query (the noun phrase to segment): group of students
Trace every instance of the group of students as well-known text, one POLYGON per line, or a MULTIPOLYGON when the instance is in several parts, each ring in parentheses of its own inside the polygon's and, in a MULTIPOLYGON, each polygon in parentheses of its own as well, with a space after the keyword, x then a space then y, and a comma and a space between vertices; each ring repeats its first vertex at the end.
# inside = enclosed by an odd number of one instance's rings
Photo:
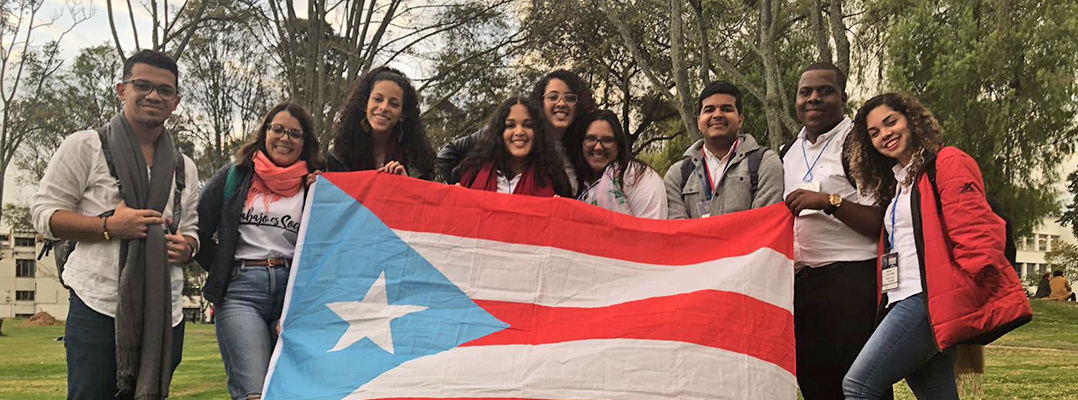
POLYGON ((799 385, 806 399, 873 399, 885 397, 893 383, 905 378, 919 398, 958 399, 947 349, 958 343, 987 342, 1029 320, 1031 312, 1014 271, 1003 256, 1004 222, 989 209, 977 164, 965 153, 943 145, 940 128, 929 110, 908 95, 891 93, 871 98, 852 119, 845 116, 845 73, 825 62, 804 69, 796 95, 797 115, 805 128, 777 154, 740 130, 745 118, 740 90, 729 82, 708 83, 697 100, 701 137, 663 177, 633 155, 622 121, 612 111, 598 110, 587 84, 571 71, 558 70, 543 76, 529 96, 503 100, 482 130, 450 142, 436 155, 424 131, 416 90, 404 74, 387 66, 373 69, 356 80, 334 125, 328 153, 322 155, 309 113, 296 103, 282 103, 270 109, 230 164, 215 172, 198 194, 195 163, 175 150, 164 123, 180 101, 177 64, 163 54, 144 50, 127 59, 117 93, 125 106, 106 128, 70 134, 53 156, 32 203, 33 224, 46 237, 79 241, 62 276, 72 291, 66 334, 69 399, 164 398, 182 351, 182 264, 195 260, 209 272, 203 295, 215 305, 218 341, 232 399, 259 399, 275 342, 307 191, 320 173, 374 170, 500 193, 572 198, 617 212, 653 219, 705 218, 784 202, 795 216, 795 323, 799 385))

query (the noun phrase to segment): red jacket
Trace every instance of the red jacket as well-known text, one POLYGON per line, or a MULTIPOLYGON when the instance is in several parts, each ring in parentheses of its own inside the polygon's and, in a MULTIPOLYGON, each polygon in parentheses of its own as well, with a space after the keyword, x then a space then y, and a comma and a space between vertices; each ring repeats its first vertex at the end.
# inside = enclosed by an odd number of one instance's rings
MULTIPOLYGON (((927 294, 928 313, 939 349, 944 350, 958 343, 986 344, 1032 319, 1032 311, 1017 274, 1004 255, 1005 240, 1005 222, 991 210, 986 198, 983 179, 977 163, 968 155, 955 147, 944 147, 933 160, 927 160, 925 170, 935 162, 937 184, 943 212, 938 211, 936 196, 926 172, 920 172, 911 195, 911 205, 923 291, 927 294)), ((881 256, 886 239, 881 239, 881 256)))

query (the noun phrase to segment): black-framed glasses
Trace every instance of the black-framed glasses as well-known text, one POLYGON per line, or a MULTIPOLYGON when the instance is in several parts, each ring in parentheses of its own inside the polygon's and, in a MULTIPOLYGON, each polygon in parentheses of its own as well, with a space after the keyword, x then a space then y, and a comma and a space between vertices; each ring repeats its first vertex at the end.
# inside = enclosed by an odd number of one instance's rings
POLYGON ((604 149, 612 149, 616 145, 616 141, 615 137, 611 136, 607 136, 599 137, 592 135, 586 135, 583 141, 584 145, 589 148, 593 148, 597 143, 601 145, 604 149))
POLYGON ((295 141, 301 141, 304 139, 304 135, 303 131, 294 129, 289 129, 279 124, 274 123, 268 126, 267 130, 273 133, 278 136, 283 136, 287 134, 287 136, 295 141))
POLYGON ((573 93, 560 94, 556 92, 550 92, 543 96, 545 100, 552 103, 556 103, 560 100, 564 100, 565 104, 575 104, 579 100, 579 96, 573 93))
POLYGON ((140 79, 134 79, 132 80, 123 81, 124 84, 131 84, 136 92, 143 95, 148 95, 156 90, 161 99, 166 100, 173 100, 178 94, 178 89, 167 85, 155 85, 148 81, 140 79))

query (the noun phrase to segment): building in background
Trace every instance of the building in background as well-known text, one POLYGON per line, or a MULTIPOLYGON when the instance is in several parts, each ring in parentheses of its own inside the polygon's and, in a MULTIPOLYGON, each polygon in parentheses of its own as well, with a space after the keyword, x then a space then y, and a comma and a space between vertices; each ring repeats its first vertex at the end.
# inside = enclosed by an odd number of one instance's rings
POLYGON ((68 311, 69 296, 67 290, 61 285, 52 255, 45 256, 40 260, 36 259, 43 243, 35 230, 10 229, 0 235, 0 318, 29 317, 44 310, 57 319, 65 321, 68 311))
POLYGON ((1054 267, 1046 263, 1044 254, 1051 250, 1060 242, 1078 243, 1069 227, 1064 227, 1057 221, 1057 217, 1045 217, 1039 225, 1030 236, 1016 239, 1017 252, 1016 257, 1017 268, 1023 282, 1030 282, 1029 276, 1037 277, 1059 267, 1054 267))

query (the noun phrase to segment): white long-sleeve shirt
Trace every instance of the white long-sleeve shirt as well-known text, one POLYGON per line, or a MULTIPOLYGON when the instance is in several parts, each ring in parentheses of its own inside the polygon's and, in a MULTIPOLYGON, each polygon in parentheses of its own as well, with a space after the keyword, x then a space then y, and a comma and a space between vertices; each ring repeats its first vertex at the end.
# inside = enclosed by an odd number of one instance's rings
MULTIPOLYGON (((49 238, 56 239, 49 223, 55 211, 63 210, 94 217, 116 208, 121 199, 116 179, 110 175, 106 160, 101 150, 101 142, 97 131, 88 130, 73 133, 65 139, 50 161, 33 199, 31 207, 32 220, 37 231, 49 238)), ((104 241, 80 242, 70 256, 63 272, 63 279, 87 306, 100 313, 115 318, 118 293, 120 240, 104 241)), ((178 226, 180 232, 197 240, 197 204, 199 196, 197 166, 190 158, 184 156, 185 187, 181 194, 182 213, 178 226)), ((172 317, 173 327, 182 322, 182 292, 184 281, 182 269, 178 266, 169 266, 173 304, 172 317)), ((175 187, 174 181, 162 216, 167 220, 172 219, 175 187)))

